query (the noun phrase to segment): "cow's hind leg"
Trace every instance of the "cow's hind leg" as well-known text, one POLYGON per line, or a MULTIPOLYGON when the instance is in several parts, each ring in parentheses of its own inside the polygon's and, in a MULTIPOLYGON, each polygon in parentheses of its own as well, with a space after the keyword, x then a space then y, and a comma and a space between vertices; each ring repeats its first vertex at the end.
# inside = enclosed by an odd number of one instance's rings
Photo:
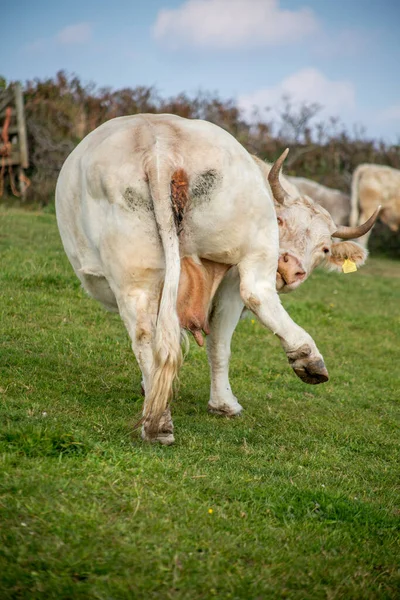
POLYGON ((292 320, 281 304, 276 289, 276 267, 273 261, 267 260, 268 256, 250 255, 239 264, 240 284, 240 292, 246 307, 256 314, 262 323, 278 336, 287 355, 290 364, 298 377, 306 383, 315 384, 326 382, 329 377, 322 358, 312 338, 292 320))
MULTIPOLYGON (((157 281, 151 289, 145 288, 129 290, 124 290, 118 297, 119 311, 132 341, 132 348, 142 373, 142 384, 144 388, 145 398, 143 413, 145 415, 146 405, 146 397, 149 393, 151 388, 154 366, 154 356, 153 352, 159 297, 157 281)), ((167 408, 162 417, 159 426, 157 435, 147 436, 144 425, 142 429, 142 438, 147 441, 157 441, 167 446, 174 442, 173 425, 169 408, 167 408)))
POLYGON ((244 307, 239 290, 239 280, 237 269, 233 269, 225 277, 219 287, 214 300, 210 320, 210 333, 207 339, 207 350, 211 373, 211 382, 210 399, 208 405, 208 410, 213 413, 225 416, 234 416, 240 414, 242 407, 232 392, 229 380, 230 345, 233 333, 239 320, 244 307))

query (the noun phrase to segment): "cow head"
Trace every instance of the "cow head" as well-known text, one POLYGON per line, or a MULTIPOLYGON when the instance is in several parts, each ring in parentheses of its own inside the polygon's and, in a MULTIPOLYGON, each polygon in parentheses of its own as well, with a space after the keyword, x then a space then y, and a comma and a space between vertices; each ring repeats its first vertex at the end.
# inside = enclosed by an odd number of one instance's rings
POLYGON ((279 180, 279 176, 282 165, 288 153, 288 148, 274 164, 270 171, 268 178, 275 204, 280 235, 280 250, 276 282, 278 291, 284 293, 292 291, 305 281, 314 269, 321 264, 332 270, 341 271, 346 258, 360 267, 365 261, 367 256, 367 251, 358 244, 352 241, 335 242, 332 238, 340 238, 344 240, 361 237, 371 229, 377 218, 379 211, 379 207, 375 212, 364 224, 357 227, 336 226, 330 214, 324 209, 307 196, 292 197, 282 187, 279 180))

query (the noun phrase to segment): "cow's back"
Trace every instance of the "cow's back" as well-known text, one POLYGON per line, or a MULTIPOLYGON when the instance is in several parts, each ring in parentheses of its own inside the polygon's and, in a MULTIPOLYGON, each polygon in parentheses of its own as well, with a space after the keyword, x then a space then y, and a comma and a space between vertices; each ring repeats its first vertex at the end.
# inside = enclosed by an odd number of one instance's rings
POLYGON ((354 177, 359 180, 359 192, 360 200, 371 191, 376 191, 380 196, 383 202, 391 197, 398 195, 400 187, 400 170, 398 170, 388 166, 371 164, 361 164, 356 169, 354 173, 354 177))

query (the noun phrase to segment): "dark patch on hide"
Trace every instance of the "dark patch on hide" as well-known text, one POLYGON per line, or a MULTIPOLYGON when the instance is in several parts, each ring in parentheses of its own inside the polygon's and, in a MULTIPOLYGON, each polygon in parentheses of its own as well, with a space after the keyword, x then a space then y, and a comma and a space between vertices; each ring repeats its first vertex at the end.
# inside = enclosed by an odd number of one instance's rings
POLYGON ((133 211, 142 210, 149 212, 153 212, 153 205, 152 201, 151 196, 144 196, 136 191, 133 187, 127 187, 123 193, 123 197, 127 205, 127 207, 133 211))
POLYGON ((175 223, 179 234, 181 230, 181 225, 184 215, 185 209, 189 200, 189 186, 188 177, 184 169, 177 169, 173 174, 171 180, 171 201, 174 214, 175 223))
POLYGON ((196 176, 189 190, 192 201, 198 203, 206 203, 210 201, 213 193, 216 189, 222 179, 221 175, 218 171, 211 169, 196 176))

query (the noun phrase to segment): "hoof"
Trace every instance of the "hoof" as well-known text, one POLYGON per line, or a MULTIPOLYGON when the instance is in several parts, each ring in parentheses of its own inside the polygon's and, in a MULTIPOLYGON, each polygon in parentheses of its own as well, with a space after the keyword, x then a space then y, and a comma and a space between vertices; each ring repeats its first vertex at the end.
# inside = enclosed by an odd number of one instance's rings
POLYGON ((146 442, 153 443, 159 443, 163 445, 169 446, 175 443, 175 439, 173 434, 165 434, 163 433, 159 434, 155 437, 149 437, 146 433, 142 432, 142 440, 146 442))
POLYGON ((230 404, 224 403, 226 404, 213 405, 210 400, 208 404, 207 409, 209 413, 214 414, 226 417, 232 417, 239 416, 243 410, 243 407, 237 402, 234 404, 230 404))
POLYGON ((317 360, 315 361, 310 361, 307 365, 295 367, 295 365, 293 368, 297 376, 304 382, 308 384, 314 385, 327 382, 329 379, 329 375, 327 370, 322 360, 317 360))
POLYGON ((311 358, 311 348, 307 345, 305 345, 295 351, 288 353, 288 359, 291 366, 299 378, 306 383, 313 385, 323 383, 329 380, 329 375, 327 370, 321 357, 311 358))
POLYGON ((173 433, 164 432, 160 432, 154 436, 149 436, 142 427, 142 432, 141 436, 143 441, 153 443, 159 443, 163 445, 169 446, 173 444, 175 440, 173 433))
POLYGON ((171 417, 170 411, 168 408, 163 414, 159 423, 158 427, 158 431, 150 433, 146 430, 146 422, 142 427, 142 439, 147 442, 154 443, 159 443, 163 445, 171 445, 174 443, 175 439, 173 434, 174 430, 173 423, 171 417))

